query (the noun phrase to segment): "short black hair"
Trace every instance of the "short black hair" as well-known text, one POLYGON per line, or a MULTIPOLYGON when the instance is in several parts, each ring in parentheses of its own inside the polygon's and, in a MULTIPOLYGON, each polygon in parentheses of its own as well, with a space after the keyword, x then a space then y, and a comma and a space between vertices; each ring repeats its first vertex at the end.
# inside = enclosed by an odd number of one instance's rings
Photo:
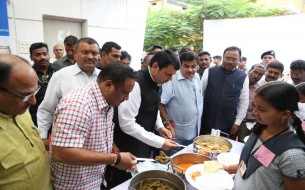
POLYGON ((284 65, 280 62, 276 60, 275 60, 271 62, 270 62, 267 67, 266 69, 267 71, 269 67, 270 68, 280 69, 281 73, 282 73, 284 69, 284 65))
POLYGON ((290 65, 290 69, 301 69, 305 70, 305 61, 303 60, 294 60, 296 61, 292 61, 292 63, 290 65))
POLYGON ((160 45, 158 44, 154 44, 156 45, 153 45, 151 51, 154 51, 156 48, 157 50, 157 48, 162 50, 164 48, 160 45))
POLYGON ((266 70, 266 69, 264 65, 260 63, 258 63, 253 65, 252 65, 249 71, 249 72, 253 70, 254 68, 258 67, 264 69, 265 72, 266 70))
POLYGON ((104 43, 101 49, 100 50, 100 55, 103 51, 104 52, 107 54, 111 52, 112 51, 112 47, 113 48, 120 50, 121 49, 121 45, 120 47, 117 43, 109 41, 109 42, 104 43))
POLYGON ((180 62, 176 55, 170 50, 163 50, 165 51, 160 51, 155 54, 152 58, 150 62, 150 68, 156 61, 158 64, 158 66, 160 70, 161 70, 169 65, 173 65, 176 70, 179 70, 180 68, 180 62))
POLYGON ((172 47, 168 48, 168 49, 174 52, 177 51, 179 51, 179 49, 174 47, 172 47))
POLYGON ((47 50, 47 52, 49 52, 48 45, 46 43, 40 42, 35 43, 31 44, 31 45, 29 49, 31 57, 32 55, 33 50, 34 50, 45 47, 47 50))
POLYGON ((231 46, 229 47, 228 47, 224 50, 223 55, 228 51, 238 51, 239 53, 239 57, 241 57, 242 51, 241 53, 241 49, 235 46, 231 46))
POLYGON ((78 38, 72 35, 67 36, 64 40, 64 44, 69 46, 76 45, 78 41, 78 38))
POLYGON ((124 59, 128 58, 129 61, 131 61, 131 55, 126 51, 121 51, 121 57, 120 58, 121 60, 124 59))
POLYGON ((193 52, 189 51, 187 52, 185 52, 180 55, 180 62, 182 65, 183 61, 191 61, 196 60, 197 63, 199 60, 199 58, 197 54, 193 52))
POLYGON ((115 85, 115 87, 117 87, 121 85, 124 85, 126 78, 129 78, 136 79, 137 76, 135 71, 130 67, 129 66, 119 62, 112 62, 114 63, 107 64, 106 67, 101 70, 98 76, 98 82, 102 82, 107 80, 111 80, 115 85))
POLYGON ((208 55, 211 59, 211 57, 210 53, 206 51, 203 51, 198 54, 199 57, 204 55, 208 55))
POLYGON ((77 42, 76 47, 81 43, 86 43, 90 45, 95 44, 97 44, 99 48, 99 45, 97 41, 92 38, 88 37, 82 37, 84 38, 80 38, 77 42))

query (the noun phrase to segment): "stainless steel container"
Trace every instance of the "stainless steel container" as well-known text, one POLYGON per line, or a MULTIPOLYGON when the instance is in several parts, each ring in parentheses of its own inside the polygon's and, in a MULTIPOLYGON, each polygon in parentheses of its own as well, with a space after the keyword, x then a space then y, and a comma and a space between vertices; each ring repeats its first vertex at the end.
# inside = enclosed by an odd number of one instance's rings
POLYGON ((181 153, 183 154, 179 154, 173 157, 170 162, 169 165, 171 165, 174 172, 177 173, 184 174, 187 168, 182 168, 178 165, 180 164, 187 163, 192 163, 193 165, 197 164, 201 164, 205 162, 203 161, 210 161, 211 159, 203 155, 195 153, 181 153))
POLYGON ((133 177, 129 185, 128 190, 135 190, 139 187, 140 183, 149 180, 159 180, 173 187, 177 190, 186 190, 186 186, 183 180, 178 176, 170 172, 159 170, 151 170, 149 171, 145 171, 140 173, 133 177))
MULTIPOLYGON (((220 145, 225 145, 230 149, 227 151, 222 151, 224 152, 228 152, 232 149, 232 145, 228 139, 223 137, 214 136, 208 135, 203 135, 196 137, 193 141, 193 146, 194 152, 199 153, 198 150, 198 144, 203 143, 214 143, 220 145)), ((212 159, 216 158, 219 153, 222 153, 220 152, 211 152, 211 154, 205 154, 212 159)))

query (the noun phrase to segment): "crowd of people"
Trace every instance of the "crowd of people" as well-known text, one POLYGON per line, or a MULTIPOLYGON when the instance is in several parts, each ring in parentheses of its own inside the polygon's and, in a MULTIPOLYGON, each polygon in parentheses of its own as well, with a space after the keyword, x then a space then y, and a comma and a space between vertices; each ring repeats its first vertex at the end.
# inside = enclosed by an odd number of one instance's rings
POLYGON ((305 121, 305 60, 294 60, 290 66, 291 81, 282 81, 284 66, 276 57, 273 50, 262 53, 260 62, 247 67, 247 58, 242 56, 242 50, 235 46, 227 47, 222 54, 213 56, 207 51, 195 53, 189 48, 178 49, 174 48, 164 49, 159 45, 154 45, 149 53, 143 58, 140 71, 135 71, 130 67, 131 55, 126 51, 121 51, 121 46, 114 42, 105 42, 101 48, 95 39, 88 37, 80 38, 70 35, 64 39, 63 45, 57 44, 52 48, 56 60, 51 62, 48 45, 42 42, 33 43, 29 50, 32 67, 26 59, 13 55, 0 55, 0 189, 31 189, 35 190, 60 189, 110 189, 131 178, 131 172, 136 169, 137 157, 148 158, 157 155, 162 148, 170 157, 181 149, 180 145, 189 145, 197 135, 210 134, 212 129, 220 130, 221 134, 244 143, 239 165, 224 168, 229 172, 236 173, 234 189, 303 189, 305 185, 305 121))

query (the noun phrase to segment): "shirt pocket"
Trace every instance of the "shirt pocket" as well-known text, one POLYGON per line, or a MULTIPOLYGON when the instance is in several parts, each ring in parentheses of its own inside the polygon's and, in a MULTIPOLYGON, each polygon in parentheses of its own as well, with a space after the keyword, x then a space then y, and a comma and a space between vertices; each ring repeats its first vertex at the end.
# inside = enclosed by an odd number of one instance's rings
POLYGON ((3 184, 0 184, 0 186, 3 185, 13 183, 22 183, 22 181, 26 181, 30 180, 30 177, 26 169, 26 167, 23 160, 26 160, 25 155, 21 147, 16 147, 16 148, 6 155, 5 155, 1 158, 0 171, 0 178, 3 184))

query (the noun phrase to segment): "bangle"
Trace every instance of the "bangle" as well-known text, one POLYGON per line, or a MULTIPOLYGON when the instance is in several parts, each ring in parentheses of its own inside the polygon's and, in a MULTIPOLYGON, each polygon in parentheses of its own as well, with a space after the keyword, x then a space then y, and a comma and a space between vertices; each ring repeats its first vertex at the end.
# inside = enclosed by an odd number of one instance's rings
POLYGON ((114 162, 110 165, 115 166, 119 164, 121 160, 121 156, 119 152, 118 154, 117 152, 116 157, 114 161, 114 162))

